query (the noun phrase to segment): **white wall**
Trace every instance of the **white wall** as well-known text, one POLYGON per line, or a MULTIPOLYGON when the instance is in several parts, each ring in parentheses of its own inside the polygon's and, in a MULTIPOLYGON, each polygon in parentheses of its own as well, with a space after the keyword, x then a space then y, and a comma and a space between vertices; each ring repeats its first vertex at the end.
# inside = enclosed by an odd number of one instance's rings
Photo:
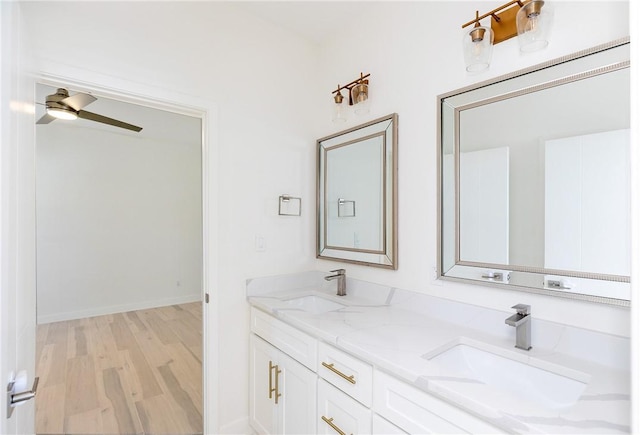
MULTIPOLYGON (((321 63, 321 78, 324 89, 330 90, 335 84, 355 78, 361 72, 370 73, 371 118, 393 112, 399 113, 399 269, 395 272, 348 264, 347 273, 352 277, 507 311, 516 303, 530 303, 535 317, 629 337, 630 331, 629 309, 457 283, 433 281, 437 250, 437 179, 436 97, 440 94, 519 69, 629 35, 628 2, 604 1, 599 2, 580 2, 580 19, 575 18, 576 2, 554 2, 555 21, 548 49, 529 54, 519 54, 517 40, 513 39, 495 46, 492 65, 488 71, 474 75, 466 72, 461 50, 462 24, 473 18, 476 9, 489 10, 495 6, 495 2, 414 2, 383 3, 369 9, 367 19, 353 24, 332 41, 322 46, 321 63)), ((367 120, 353 118, 338 128, 331 123, 328 108, 320 128, 325 135, 367 120)), ((317 259, 317 268, 325 270, 335 269, 337 264, 317 259)), ((323 104, 331 97, 325 92, 318 104, 323 104)))
MULTIPOLYGON (((90 123, 57 121, 37 127, 37 300, 38 324, 201 300, 202 280, 201 135, 200 119, 146 108, 128 109, 134 113, 145 112, 145 122, 138 122, 126 111, 117 107, 107 114, 144 127, 141 133, 96 128, 90 123), (168 135, 154 135, 157 122, 182 133, 180 138, 168 135)), ((92 107, 87 110, 105 113, 92 107)))
POLYGON ((271 24, 251 16, 238 5, 220 2, 26 2, 21 4, 34 45, 34 53, 42 69, 54 61, 86 70, 88 82, 93 72, 134 81, 214 101, 219 109, 217 138, 220 173, 210 175, 219 179, 218 209, 219 255, 217 286, 208 290, 217 293, 219 323, 223 332, 219 338, 219 363, 220 405, 215 416, 225 432, 246 421, 248 410, 248 309, 245 298, 244 281, 249 277, 309 270, 314 266, 315 193, 314 170, 314 139, 312 124, 322 113, 313 103, 324 89, 310 85, 316 76, 317 50, 313 45, 271 24), (302 197, 302 213, 300 217, 277 217, 278 196, 284 193, 302 197), (258 253, 254 248, 255 234, 263 235, 267 251, 258 253), (75 23, 71 26, 59 25, 54 33, 50 31, 52 22, 75 23))

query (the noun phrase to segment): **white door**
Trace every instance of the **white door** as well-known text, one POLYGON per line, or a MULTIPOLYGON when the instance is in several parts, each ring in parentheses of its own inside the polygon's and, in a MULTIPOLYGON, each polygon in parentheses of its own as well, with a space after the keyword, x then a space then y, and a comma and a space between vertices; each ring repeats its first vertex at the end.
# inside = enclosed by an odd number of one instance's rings
POLYGON ((630 130, 624 129, 545 141, 545 268, 595 272, 618 275, 629 275, 631 267, 630 176, 629 156, 630 130), (613 172, 602 168, 616 168, 613 172))
MULTIPOLYGON (((2 57, 0 73, 0 265, 0 375, 2 392, 6 391, 7 383, 17 372, 25 370, 27 374, 25 389, 30 390, 35 374, 35 265, 34 158, 33 115, 28 112, 26 102, 32 101, 33 93, 21 62, 26 58, 21 48, 19 4, 14 2, 0 2, 0 38, 2 57)), ((0 434, 25 434, 34 432, 34 405, 32 400, 14 409, 10 419, 6 416, 7 395, 2 393, 0 424, 0 434)))
POLYGON ((509 264, 509 147, 461 153, 460 156, 460 259, 464 261, 475 261, 485 263, 509 264))

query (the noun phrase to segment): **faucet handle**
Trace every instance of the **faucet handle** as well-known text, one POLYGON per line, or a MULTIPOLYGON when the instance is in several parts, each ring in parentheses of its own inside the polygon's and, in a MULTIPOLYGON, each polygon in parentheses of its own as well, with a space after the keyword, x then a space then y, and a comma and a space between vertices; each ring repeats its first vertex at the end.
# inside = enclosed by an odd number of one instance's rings
POLYGON ((347 272, 346 271, 345 269, 335 269, 337 270, 332 270, 329 272, 334 273, 338 273, 339 275, 343 275, 347 272))
POLYGON ((531 307, 530 305, 522 304, 517 304, 511 307, 511 308, 516 310, 518 314, 523 315, 527 315, 531 314, 531 307))

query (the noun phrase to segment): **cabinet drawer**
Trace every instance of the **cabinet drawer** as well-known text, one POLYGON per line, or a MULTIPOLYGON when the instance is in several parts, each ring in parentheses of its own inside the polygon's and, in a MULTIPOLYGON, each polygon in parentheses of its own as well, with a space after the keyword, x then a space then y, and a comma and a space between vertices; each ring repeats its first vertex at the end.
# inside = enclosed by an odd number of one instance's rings
POLYGON ((371 422, 371 411, 355 400, 322 379, 318 379, 318 383, 317 398, 318 402, 317 423, 317 434, 335 435, 338 434, 346 435, 355 434, 370 434, 372 429, 371 422))
POLYGON ((386 374, 376 371, 374 375, 373 410, 397 426, 410 433, 458 434, 463 433, 505 433, 490 424, 406 383, 396 379, 386 374))
POLYGON ((339 350, 327 344, 320 342, 318 346, 318 358, 317 371, 320 376, 329 382, 354 398, 366 406, 371 408, 372 402, 372 391, 373 371, 370 365, 339 350))
POLYGON ((251 331, 313 371, 317 370, 317 340, 295 328, 257 309, 252 307, 251 312, 251 331))

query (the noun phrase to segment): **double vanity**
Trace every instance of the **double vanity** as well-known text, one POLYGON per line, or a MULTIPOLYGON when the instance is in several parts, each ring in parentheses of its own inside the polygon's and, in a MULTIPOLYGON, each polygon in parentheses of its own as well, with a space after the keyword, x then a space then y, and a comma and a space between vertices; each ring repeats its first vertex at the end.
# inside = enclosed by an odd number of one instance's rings
POLYGON ((336 296, 336 282, 327 282, 322 271, 248 280, 247 299, 251 306, 250 395, 250 423, 258 433, 378 434, 413 433, 628 433, 630 429, 630 344, 628 339, 538 320, 533 306, 529 315, 532 348, 528 351, 516 348, 516 329, 504 323, 506 319, 521 316, 505 307, 505 311, 488 309, 352 279, 346 279, 346 296, 336 296))
MULTIPOLYGON (((246 296, 251 307, 250 365, 250 424, 259 434, 546 433, 556 434, 623 433, 630 432, 630 340, 537 319, 523 292, 622 306, 630 306, 629 177, 626 171, 629 149, 629 42, 626 38, 439 96, 438 238, 437 279, 519 291, 503 312, 347 278, 344 269, 248 280, 246 296)), ((396 270, 398 266, 397 220, 398 114, 393 114, 318 140, 316 258, 396 270)))

